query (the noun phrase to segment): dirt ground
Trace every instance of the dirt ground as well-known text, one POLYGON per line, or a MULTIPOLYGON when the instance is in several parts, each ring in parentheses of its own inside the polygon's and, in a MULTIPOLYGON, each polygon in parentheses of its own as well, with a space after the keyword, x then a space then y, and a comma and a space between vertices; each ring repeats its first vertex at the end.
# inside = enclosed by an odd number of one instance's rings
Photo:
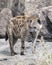
MULTIPOLYGON (((46 53, 51 53, 47 55, 49 55, 52 54, 52 42, 48 42, 45 44, 46 50, 45 52, 45 48, 40 45, 42 44, 38 43, 37 42, 36 50, 35 54, 32 54, 32 46, 31 48, 32 44, 33 43, 29 42, 31 43, 25 42, 25 55, 23 56, 20 55, 20 50, 21 52, 20 46, 21 48, 21 44, 20 40, 18 40, 14 48, 17 53, 18 54, 14 56, 10 56, 10 51, 9 44, 8 40, 7 43, 4 39, 0 39, 0 65, 41 65, 41 63, 38 63, 42 61, 43 58, 44 60, 44 55, 43 57, 42 54, 45 53, 45 56, 46 56, 46 53)), ((48 57, 45 57, 45 60, 46 58, 48 57)), ((52 63, 52 61, 50 61, 51 63, 52 63)), ((52 65, 50 64, 48 64, 48 65, 52 65)), ((46 64, 46 65, 47 65, 47 64, 46 64)))

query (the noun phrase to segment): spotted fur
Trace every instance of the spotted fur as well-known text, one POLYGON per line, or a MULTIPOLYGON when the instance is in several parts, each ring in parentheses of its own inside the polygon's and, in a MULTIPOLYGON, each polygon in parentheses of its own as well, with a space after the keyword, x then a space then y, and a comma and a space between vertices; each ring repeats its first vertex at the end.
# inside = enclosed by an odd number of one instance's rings
POLYGON ((29 34, 30 24, 29 26, 30 22, 30 18, 26 16, 17 16, 15 17, 10 19, 10 21, 9 21, 7 26, 6 29, 7 31, 6 32, 8 36, 9 40, 10 48, 11 52, 11 56, 12 55, 16 54, 16 51, 15 53, 13 48, 15 44, 18 39, 21 39, 21 52, 22 56, 24 53, 24 49, 25 47, 24 42, 26 38, 27 38, 30 33, 29 34))

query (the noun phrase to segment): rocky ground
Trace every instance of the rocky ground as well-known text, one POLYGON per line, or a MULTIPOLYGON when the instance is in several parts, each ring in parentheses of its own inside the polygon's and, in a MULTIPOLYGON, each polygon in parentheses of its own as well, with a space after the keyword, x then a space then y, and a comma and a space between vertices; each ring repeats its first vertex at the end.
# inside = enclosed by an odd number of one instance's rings
POLYGON ((14 56, 10 56, 10 50, 8 40, 7 43, 4 39, 0 39, 0 65, 52 65, 52 60, 51 62, 52 58, 52 42, 47 42, 44 44, 37 43, 36 50, 35 54, 32 54, 32 48, 31 50, 32 43, 25 42, 25 55, 23 56, 20 55, 20 47, 21 45, 20 40, 18 40, 14 48, 17 53, 18 54, 14 56))

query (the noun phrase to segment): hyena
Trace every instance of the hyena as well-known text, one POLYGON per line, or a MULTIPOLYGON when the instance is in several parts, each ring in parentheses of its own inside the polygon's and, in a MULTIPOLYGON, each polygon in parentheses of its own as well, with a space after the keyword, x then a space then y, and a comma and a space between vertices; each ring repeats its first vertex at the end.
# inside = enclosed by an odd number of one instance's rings
MULTIPOLYGON (((18 39, 21 39, 21 53, 19 54, 24 55, 25 44, 24 44, 24 41, 25 41, 26 37, 28 37, 28 34, 31 34, 31 32, 29 32, 29 30, 31 26, 30 26, 31 24, 30 23, 31 23, 32 21, 29 21, 30 19, 29 17, 23 15, 23 16, 17 16, 10 19, 10 21, 8 23, 6 28, 6 37, 8 37, 6 39, 9 38, 9 44, 10 44, 11 55, 15 55, 16 53, 13 48, 16 42, 18 39), (30 25, 29 24, 30 24, 30 25)), ((37 18, 36 19, 37 19, 37 18)))

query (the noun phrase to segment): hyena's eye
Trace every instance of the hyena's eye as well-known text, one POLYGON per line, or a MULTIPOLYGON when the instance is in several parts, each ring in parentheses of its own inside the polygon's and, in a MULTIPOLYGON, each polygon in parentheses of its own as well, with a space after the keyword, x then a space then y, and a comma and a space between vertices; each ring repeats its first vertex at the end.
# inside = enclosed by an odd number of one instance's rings
POLYGON ((32 20, 30 20, 30 23, 32 23, 32 20))
POLYGON ((36 27, 33 28, 36 29, 36 27))

